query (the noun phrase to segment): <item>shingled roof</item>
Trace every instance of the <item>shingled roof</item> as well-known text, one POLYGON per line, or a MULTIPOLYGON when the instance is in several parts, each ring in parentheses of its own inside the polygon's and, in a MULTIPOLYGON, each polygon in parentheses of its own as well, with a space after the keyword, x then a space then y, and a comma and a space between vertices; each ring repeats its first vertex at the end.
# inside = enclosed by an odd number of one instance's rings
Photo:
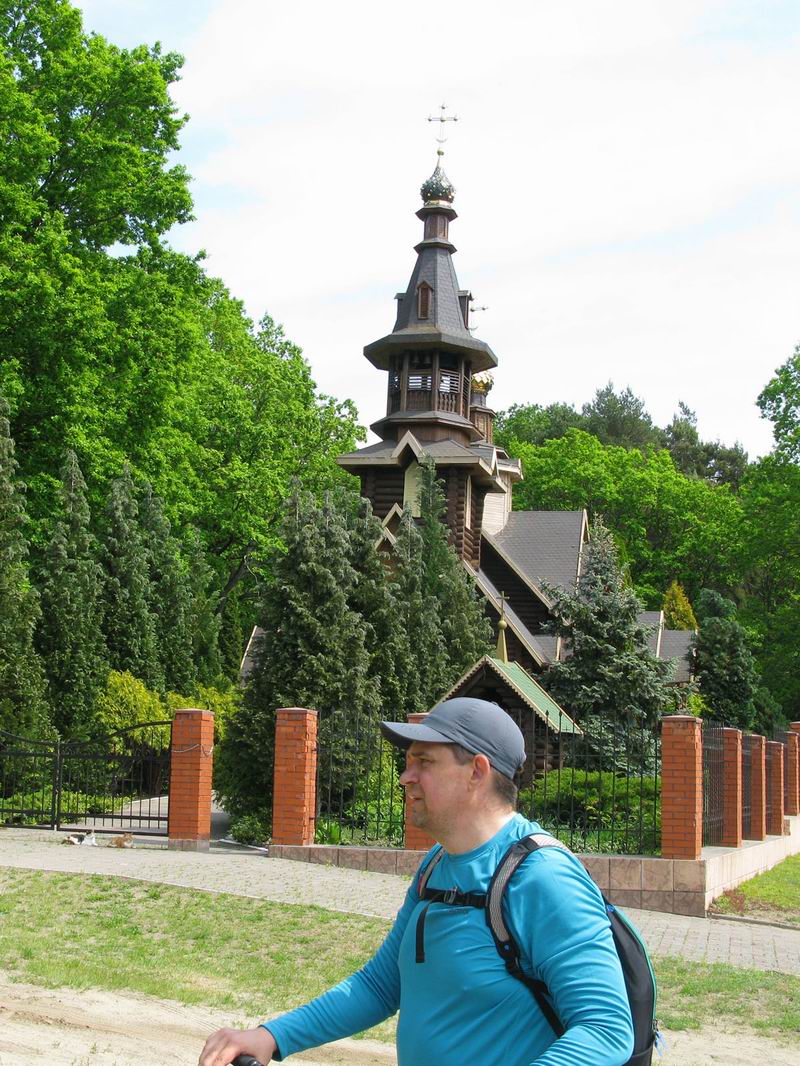
POLYGON ((483 533, 484 538, 531 585, 539 589, 543 583, 573 589, 577 580, 585 525, 585 511, 513 511, 502 529, 494 534, 483 533))
POLYGON ((661 659, 675 659, 675 672, 671 680, 676 683, 685 683, 691 679, 692 671, 692 640, 694 636, 694 632, 690 630, 662 630, 660 653, 661 659))

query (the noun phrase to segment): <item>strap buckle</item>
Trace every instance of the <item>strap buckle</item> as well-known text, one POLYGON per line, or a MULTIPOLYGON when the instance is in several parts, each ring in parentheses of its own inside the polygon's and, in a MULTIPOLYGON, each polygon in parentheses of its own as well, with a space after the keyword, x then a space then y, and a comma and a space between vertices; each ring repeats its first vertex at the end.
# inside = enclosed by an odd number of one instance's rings
POLYGON ((454 904, 458 896, 459 892, 457 888, 452 888, 443 892, 442 902, 446 904, 454 904))

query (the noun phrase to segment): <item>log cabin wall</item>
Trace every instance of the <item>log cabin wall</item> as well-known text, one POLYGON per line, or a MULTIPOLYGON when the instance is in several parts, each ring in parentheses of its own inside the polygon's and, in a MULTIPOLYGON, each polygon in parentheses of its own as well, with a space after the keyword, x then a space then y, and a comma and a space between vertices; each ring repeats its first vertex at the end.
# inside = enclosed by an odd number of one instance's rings
POLYGON ((361 475, 361 492, 364 497, 370 500, 374 513, 380 520, 384 519, 395 503, 403 506, 405 472, 401 468, 391 467, 379 467, 367 471, 361 475))

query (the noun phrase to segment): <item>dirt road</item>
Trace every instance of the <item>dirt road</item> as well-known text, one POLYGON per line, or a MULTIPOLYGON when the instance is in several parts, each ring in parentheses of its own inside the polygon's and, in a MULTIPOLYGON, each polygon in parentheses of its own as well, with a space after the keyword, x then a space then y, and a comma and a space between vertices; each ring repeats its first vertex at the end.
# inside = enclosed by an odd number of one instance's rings
MULTIPOLYGON (((49 990, 30 985, 10 983, 0 974, 0 1066, 28 1066, 35 1061, 60 1066, 194 1066, 206 1036, 214 1029, 232 1022, 230 1017, 220 1012, 138 995, 95 991, 49 990)), ((661 1066, 752 1066, 766 1062, 773 1066, 796 1066, 798 1050, 752 1034, 749 1030, 722 1032, 710 1029, 698 1032, 667 1034, 668 1050, 663 1059, 654 1059, 661 1066)), ((346 1040, 288 1060, 297 1066, 395 1066, 394 1048, 366 1040, 346 1040)), ((254 1024, 258 1019, 235 1019, 240 1024, 254 1024)))

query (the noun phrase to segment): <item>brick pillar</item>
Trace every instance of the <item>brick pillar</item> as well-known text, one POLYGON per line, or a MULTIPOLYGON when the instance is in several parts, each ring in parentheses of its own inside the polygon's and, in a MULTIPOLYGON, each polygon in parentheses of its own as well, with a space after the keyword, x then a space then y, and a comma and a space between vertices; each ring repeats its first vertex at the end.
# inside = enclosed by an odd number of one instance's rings
POLYGON ((210 847, 212 777, 214 734, 214 715, 209 710, 181 709, 176 711, 172 725, 172 732, 168 813, 168 849, 204 851, 210 847))
MULTIPOLYGON (((422 830, 413 825, 410 818, 410 809, 408 804, 405 806, 404 847, 409 850, 429 850, 436 842, 433 838, 422 830)), ((412 713, 407 716, 408 722, 415 724, 426 721, 427 713, 412 713)))
POLYGON ((785 772, 788 778, 787 815, 800 815, 800 733, 790 732, 787 735, 785 772))
POLYGON ((274 844, 291 845, 308 845, 314 842, 316 816, 317 711, 300 708, 279 708, 277 712, 275 737, 272 833, 271 839, 274 844))
POLYGON ((800 734, 800 722, 793 722, 789 724, 789 730, 800 734))
POLYGON ((739 848, 742 842, 742 770, 741 766, 742 734, 740 730, 726 727, 723 731, 723 829, 721 843, 724 846, 739 848))
POLYGON ((751 840, 764 840, 767 834, 766 821, 766 792, 765 737, 754 734, 751 742, 752 748, 751 785, 751 840))
POLYGON ((782 743, 775 741, 766 741, 768 767, 767 771, 771 778, 766 813, 766 829, 768 835, 783 836, 784 806, 784 749, 782 743))
POLYGON ((698 859, 701 855, 703 820, 701 720, 688 714, 662 717, 662 840, 661 853, 664 858, 698 859))

